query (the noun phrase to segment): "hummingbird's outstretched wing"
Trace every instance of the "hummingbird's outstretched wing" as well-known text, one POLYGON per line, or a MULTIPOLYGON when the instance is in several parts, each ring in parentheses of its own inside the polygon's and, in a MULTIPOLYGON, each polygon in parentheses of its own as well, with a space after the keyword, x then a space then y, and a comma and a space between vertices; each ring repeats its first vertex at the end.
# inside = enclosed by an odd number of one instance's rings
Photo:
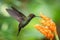
POLYGON ((6 9, 8 13, 20 22, 24 21, 26 18, 26 16, 22 13, 17 10, 16 10, 13 6, 12 9, 6 9))
POLYGON ((22 27, 23 29, 23 23, 27 17, 22 13, 17 10, 13 7, 11 8, 13 9, 6 9, 8 13, 20 22, 19 26, 18 27, 18 35, 21 29, 22 27))

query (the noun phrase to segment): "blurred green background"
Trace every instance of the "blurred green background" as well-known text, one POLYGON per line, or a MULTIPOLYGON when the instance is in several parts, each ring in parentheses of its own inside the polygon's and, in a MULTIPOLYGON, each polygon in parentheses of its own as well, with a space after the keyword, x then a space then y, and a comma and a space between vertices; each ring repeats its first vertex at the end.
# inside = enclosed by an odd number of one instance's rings
POLYGON ((40 18, 39 20, 39 18, 35 18, 31 20, 31 21, 26 27, 22 29, 18 37, 17 38, 18 28, 19 22, 11 16, 10 16, 6 10, 6 8, 11 8, 9 7, 13 6, 17 9, 23 13, 27 16, 31 13, 35 14, 35 15, 39 16, 40 12, 41 12, 45 15, 53 19, 57 26, 57 28, 59 36, 60 38, 60 0, 0 0, 0 40, 42 40, 44 37, 44 35, 42 34, 34 28, 34 25, 39 23, 40 18))

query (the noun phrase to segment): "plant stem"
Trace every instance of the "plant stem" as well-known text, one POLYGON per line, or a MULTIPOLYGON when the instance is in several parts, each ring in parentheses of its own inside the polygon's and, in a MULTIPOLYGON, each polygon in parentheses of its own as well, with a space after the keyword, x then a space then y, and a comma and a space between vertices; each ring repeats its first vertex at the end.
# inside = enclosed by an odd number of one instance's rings
POLYGON ((60 40, 59 39, 57 32, 54 32, 56 40, 60 40))

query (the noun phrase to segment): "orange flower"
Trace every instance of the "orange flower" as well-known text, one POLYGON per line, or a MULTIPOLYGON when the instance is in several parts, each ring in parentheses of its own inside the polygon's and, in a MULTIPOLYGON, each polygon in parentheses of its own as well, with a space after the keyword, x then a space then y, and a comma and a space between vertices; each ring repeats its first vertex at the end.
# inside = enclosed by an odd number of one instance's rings
POLYGON ((38 30, 43 34, 49 39, 49 38, 53 38, 54 36, 54 34, 50 31, 52 30, 49 30, 46 26, 46 28, 40 25, 35 25, 36 29, 38 30))
POLYGON ((49 28, 52 32, 56 31, 56 26, 54 22, 49 18, 41 14, 40 15, 40 16, 43 20, 41 22, 44 26, 48 26, 49 28), (44 22, 43 23, 43 21, 44 21, 44 22))
POLYGON ((38 30, 47 37, 47 38, 52 40, 54 37, 54 32, 56 32, 56 26, 54 22, 49 18, 45 16, 42 14, 40 14, 40 17, 44 20, 41 20, 41 25, 37 25, 35 26, 37 30, 38 30))

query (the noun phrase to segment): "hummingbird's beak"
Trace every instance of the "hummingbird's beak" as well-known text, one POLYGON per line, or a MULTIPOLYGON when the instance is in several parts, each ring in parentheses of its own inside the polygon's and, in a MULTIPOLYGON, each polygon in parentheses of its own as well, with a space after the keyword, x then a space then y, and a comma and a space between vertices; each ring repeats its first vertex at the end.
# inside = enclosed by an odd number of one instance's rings
POLYGON ((35 16, 38 17, 40 18, 40 16, 35 16))

